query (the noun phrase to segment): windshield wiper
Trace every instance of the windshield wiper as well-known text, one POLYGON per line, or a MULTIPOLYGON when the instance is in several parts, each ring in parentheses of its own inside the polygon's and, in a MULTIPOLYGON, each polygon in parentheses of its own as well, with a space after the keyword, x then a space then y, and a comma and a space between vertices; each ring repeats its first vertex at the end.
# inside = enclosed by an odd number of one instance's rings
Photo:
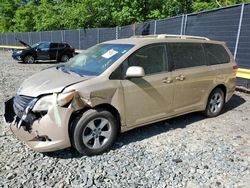
POLYGON ((82 75, 77 73, 73 71, 68 71, 69 74, 78 75, 76 76, 84 77, 82 75))

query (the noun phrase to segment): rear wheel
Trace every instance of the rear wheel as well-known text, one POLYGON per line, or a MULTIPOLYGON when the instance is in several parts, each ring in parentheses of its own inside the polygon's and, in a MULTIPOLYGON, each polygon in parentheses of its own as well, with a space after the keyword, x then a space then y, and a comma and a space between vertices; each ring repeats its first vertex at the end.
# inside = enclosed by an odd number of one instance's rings
POLYGON ((63 62, 67 62, 70 58, 68 55, 64 54, 61 56, 61 57, 60 61, 63 62))
POLYGON ((79 153, 87 155, 93 155, 100 154, 107 150, 112 145, 116 138, 118 133, 118 125, 117 121, 111 113, 105 110, 101 109, 93 110, 95 109, 90 109, 83 114, 79 120, 75 122, 71 131, 71 136, 70 134, 72 144, 79 153))
POLYGON ((25 56, 23 60, 25 62, 23 63, 30 64, 31 64, 35 62, 35 58, 31 55, 26 55, 28 56, 25 56))
POLYGON ((221 112, 223 108, 225 101, 225 95, 223 91, 219 88, 215 88, 211 93, 208 100, 206 108, 204 112, 204 114, 208 117, 213 117, 218 116, 221 112))

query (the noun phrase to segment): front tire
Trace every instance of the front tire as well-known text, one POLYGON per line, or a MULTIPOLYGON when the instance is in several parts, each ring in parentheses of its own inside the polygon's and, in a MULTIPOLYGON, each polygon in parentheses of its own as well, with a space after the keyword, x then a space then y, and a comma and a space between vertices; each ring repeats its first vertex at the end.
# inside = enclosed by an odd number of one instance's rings
POLYGON ((218 116, 221 112, 223 108, 225 101, 225 95, 223 91, 219 88, 215 88, 211 93, 208 99, 206 108, 204 112, 205 116, 209 117, 209 118, 218 116))
POLYGON ((83 113, 79 120, 74 123, 70 134, 72 145, 79 153, 86 155, 95 155, 100 154, 106 151, 114 142, 117 136, 119 128, 118 123, 114 116, 108 111, 101 109, 91 109, 83 113))
POLYGON ((31 55, 26 55, 28 56, 25 56, 23 60, 25 62, 23 63, 29 64, 33 64, 35 62, 35 58, 31 55))

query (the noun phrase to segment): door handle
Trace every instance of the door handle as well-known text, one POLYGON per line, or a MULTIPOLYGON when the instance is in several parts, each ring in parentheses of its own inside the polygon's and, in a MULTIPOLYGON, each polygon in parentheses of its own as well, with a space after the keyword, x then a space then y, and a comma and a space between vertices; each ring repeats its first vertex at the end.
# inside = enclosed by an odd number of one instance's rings
POLYGON ((182 75, 177 76, 176 79, 177 80, 181 81, 185 80, 186 77, 185 76, 181 74, 182 75))
POLYGON ((162 81, 163 83, 168 84, 172 83, 174 81, 170 78, 164 78, 162 81))

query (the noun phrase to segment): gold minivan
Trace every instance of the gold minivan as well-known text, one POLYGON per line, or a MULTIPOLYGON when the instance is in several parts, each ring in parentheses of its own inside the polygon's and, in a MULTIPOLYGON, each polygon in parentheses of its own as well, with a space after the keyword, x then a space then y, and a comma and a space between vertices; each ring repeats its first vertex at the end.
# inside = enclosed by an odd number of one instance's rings
POLYGON ((215 41, 201 37, 177 35, 153 35, 151 36, 140 36, 124 39, 109 41, 96 45, 71 59, 68 63, 49 68, 33 75, 24 81, 14 97, 5 102, 5 121, 11 124, 11 129, 16 136, 34 150, 41 152, 48 152, 66 148, 72 146, 80 153, 88 155, 100 154, 109 148, 114 142, 119 133, 141 126, 192 112, 201 111, 208 117, 214 117, 220 114, 224 105, 232 96, 236 86, 236 76, 237 66, 232 55, 224 42, 215 41))

